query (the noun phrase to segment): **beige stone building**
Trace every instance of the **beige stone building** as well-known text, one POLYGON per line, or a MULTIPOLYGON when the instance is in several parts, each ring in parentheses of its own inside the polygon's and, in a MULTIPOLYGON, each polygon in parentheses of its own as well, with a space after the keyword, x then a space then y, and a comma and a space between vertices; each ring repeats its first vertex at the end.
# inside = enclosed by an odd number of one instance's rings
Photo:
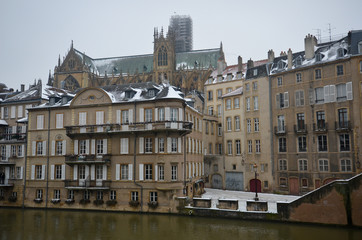
POLYGON ((243 111, 243 122, 244 129, 243 133, 244 139, 243 141, 244 145, 243 164, 245 164, 245 189, 254 192, 256 186, 258 191, 259 192, 271 192, 273 189, 273 161, 271 155, 271 134, 270 119, 271 115, 270 102, 270 85, 268 73, 268 64, 262 64, 254 67, 254 63, 249 60, 244 83, 243 86, 243 111), (255 171, 257 174, 257 178, 255 181, 255 171))
POLYGON ((269 50, 269 60, 271 64, 272 102, 273 150, 275 174, 275 186, 278 191, 293 194, 301 194, 312 190, 333 180, 350 178, 360 171, 361 151, 361 75, 362 31, 351 31, 347 36, 341 39, 327 43, 317 43, 317 39, 309 34, 305 39, 305 51, 294 53, 290 50, 279 57, 274 58, 274 53, 269 50))
POLYGON ((203 191, 202 132, 202 114, 188 106, 182 93, 175 87, 150 83, 138 83, 98 88, 86 88, 78 92, 73 99, 66 95, 59 98, 50 98, 49 103, 29 110, 28 155, 26 177, 26 193, 25 206, 30 207, 68 208, 147 212, 175 212, 177 206, 176 197, 200 195, 203 191))

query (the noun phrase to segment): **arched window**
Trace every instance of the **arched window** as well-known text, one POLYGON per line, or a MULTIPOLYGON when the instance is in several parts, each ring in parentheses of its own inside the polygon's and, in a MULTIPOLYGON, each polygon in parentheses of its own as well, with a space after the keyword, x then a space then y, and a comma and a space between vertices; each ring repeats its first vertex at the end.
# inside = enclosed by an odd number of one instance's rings
POLYGON ((168 65, 167 54, 167 49, 163 46, 162 46, 159 51, 158 54, 158 66, 166 66, 168 65))

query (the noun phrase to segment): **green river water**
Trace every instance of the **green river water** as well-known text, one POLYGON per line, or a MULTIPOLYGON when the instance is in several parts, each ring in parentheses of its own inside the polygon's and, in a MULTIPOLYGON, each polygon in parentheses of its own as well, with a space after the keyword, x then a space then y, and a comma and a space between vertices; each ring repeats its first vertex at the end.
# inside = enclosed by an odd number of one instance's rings
POLYGON ((35 239, 33 240, 72 239, 88 240, 95 239, 134 239, 179 240, 177 239, 189 240, 193 239, 208 240, 259 239, 263 240, 276 239, 302 239, 311 240, 316 239, 320 240, 325 239, 331 240, 335 239, 344 240, 362 240, 362 229, 356 229, 340 227, 330 227, 309 225, 237 220, 192 217, 168 215, 156 215, 121 213, 100 212, 68 211, 23 209, 8 209, 0 208, 0 240, 35 239))

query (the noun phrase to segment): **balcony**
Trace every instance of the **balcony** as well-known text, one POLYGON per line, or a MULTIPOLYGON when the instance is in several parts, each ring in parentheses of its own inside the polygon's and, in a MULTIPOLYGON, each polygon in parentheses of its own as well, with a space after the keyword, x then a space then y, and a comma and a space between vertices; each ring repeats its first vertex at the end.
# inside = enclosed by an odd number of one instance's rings
POLYGON ((0 187, 13 187, 14 185, 15 180, 14 179, 10 179, 2 178, 0 176, 0 187))
POLYGON ((274 129, 274 134, 278 136, 281 136, 286 135, 287 131, 287 126, 275 126, 274 129))
POLYGON ((109 180, 91 180, 88 179, 84 180, 66 180, 64 181, 65 185, 65 188, 69 189, 80 190, 78 189, 91 190, 108 190, 110 187, 111 181, 109 180))
POLYGON ((107 155, 66 155, 65 158, 65 163, 69 165, 80 164, 109 164, 111 160, 111 155, 109 154, 105 154, 107 155))
POLYGON ((110 124, 94 125, 72 126, 66 126, 66 133, 68 137, 85 136, 100 136, 104 135, 107 136, 116 134, 137 132, 154 131, 158 132, 163 131, 176 131, 180 132, 184 134, 190 133, 192 130, 192 123, 184 121, 157 121, 155 122, 147 122, 124 124, 110 124))
POLYGON ((21 142, 25 142, 26 138, 26 133, 17 133, 13 134, 1 134, 0 137, 0 142, 2 143, 6 143, 21 142))
POLYGON ((306 134, 307 132, 307 124, 297 124, 299 125, 294 125, 294 130, 296 134, 306 134))
POLYGON ((351 131, 352 125, 351 127, 351 123, 350 121, 342 122, 336 121, 335 124, 335 128, 337 132, 347 132, 351 131))
POLYGON ((15 159, 13 158, 7 158, 9 159, 3 158, 1 155, 0 160, 0 165, 13 165, 17 164, 15 163, 15 159))
POLYGON ((316 122, 318 123, 313 123, 313 131, 319 133, 323 133, 328 131, 328 123, 324 122, 318 122, 320 123, 316 122))

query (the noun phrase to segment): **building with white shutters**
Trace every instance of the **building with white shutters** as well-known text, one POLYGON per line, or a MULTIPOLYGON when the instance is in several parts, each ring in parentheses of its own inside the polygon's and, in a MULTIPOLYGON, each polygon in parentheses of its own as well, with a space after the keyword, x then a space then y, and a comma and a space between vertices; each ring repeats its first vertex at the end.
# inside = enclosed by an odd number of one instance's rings
POLYGON ((175 197, 200 195, 203 190, 202 123, 202 113, 190 107, 180 90, 168 85, 158 85, 149 82, 132 84, 107 86, 102 88, 84 88, 72 99, 67 96, 51 98, 49 103, 34 108, 30 111, 29 126, 27 171, 26 178, 26 206, 31 207, 100 209, 108 210, 137 211, 176 212, 178 204, 175 197))

